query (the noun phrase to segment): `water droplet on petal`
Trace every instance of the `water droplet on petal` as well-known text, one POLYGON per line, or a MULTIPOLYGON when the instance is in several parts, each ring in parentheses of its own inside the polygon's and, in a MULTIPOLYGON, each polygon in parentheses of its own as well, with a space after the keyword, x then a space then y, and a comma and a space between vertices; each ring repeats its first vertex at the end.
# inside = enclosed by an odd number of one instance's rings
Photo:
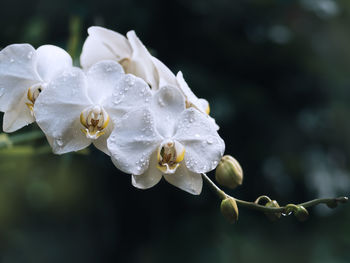
POLYGON ((109 139, 111 140, 109 141, 113 143, 114 141, 115 143, 116 136, 115 135, 111 135, 109 139))
POLYGON ((15 61, 12 57, 10 60, 11 64, 12 63, 15 61))
POLYGON ((63 141, 62 138, 56 138, 55 143, 60 147, 64 146, 63 145, 63 141))
POLYGON ((213 140, 210 138, 207 139, 207 144, 213 144, 213 140))
POLYGON ((0 88, 0 97, 4 95, 5 91, 5 89, 4 88, 0 88))
POLYGON ((34 52, 30 51, 27 56, 28 59, 31 59, 33 54, 33 53, 34 52))
POLYGON ((132 76, 128 75, 126 78, 126 80, 127 84, 131 87, 135 84, 135 80, 132 76))
POLYGON ((162 107, 166 106, 165 105, 165 104, 162 98, 160 96, 158 99, 158 104, 162 107))

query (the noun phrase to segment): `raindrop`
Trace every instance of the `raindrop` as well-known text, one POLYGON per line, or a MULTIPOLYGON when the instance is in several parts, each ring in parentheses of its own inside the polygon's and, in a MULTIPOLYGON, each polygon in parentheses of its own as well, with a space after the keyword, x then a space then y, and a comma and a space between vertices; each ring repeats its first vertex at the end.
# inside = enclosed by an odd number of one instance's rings
POLYGON ((0 97, 4 95, 5 91, 5 89, 4 88, 0 88, 0 97))
POLYGON ((59 147, 63 146, 63 142, 62 138, 57 138, 55 142, 56 142, 56 143, 59 147))
POLYGON ((162 98, 160 96, 158 99, 158 104, 162 107, 166 106, 165 105, 165 104, 162 98))
POLYGON ((126 81, 129 86, 133 86, 135 83, 135 81, 133 77, 129 76, 128 75, 126 81))
POLYGON ((123 94, 119 95, 118 93, 118 95, 112 94, 114 95, 113 102, 116 106, 118 104, 123 100, 124 96, 123 94))
POLYGON ((31 59, 33 54, 33 53, 34 52, 30 51, 27 56, 28 59, 31 59))
POLYGON ((12 63, 15 61, 12 57, 10 60, 11 64, 12 63))
POLYGON ((282 214, 281 212, 282 216, 288 216, 292 214, 292 212, 290 212, 287 214, 282 212, 282 214))
POLYGON ((213 140, 210 138, 207 139, 207 144, 213 144, 213 140))

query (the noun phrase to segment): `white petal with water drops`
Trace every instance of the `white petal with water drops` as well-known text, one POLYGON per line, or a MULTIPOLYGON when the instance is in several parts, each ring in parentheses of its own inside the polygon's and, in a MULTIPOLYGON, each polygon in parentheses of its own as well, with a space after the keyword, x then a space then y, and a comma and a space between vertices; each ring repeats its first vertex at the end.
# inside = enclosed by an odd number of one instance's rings
POLYGON ((187 168, 193 172, 198 173, 205 173, 215 169, 224 152, 225 146, 224 142, 220 137, 208 118, 204 114, 193 108, 189 108, 184 111, 179 118, 176 126, 177 128, 174 138, 181 142, 186 148, 185 160, 187 168))

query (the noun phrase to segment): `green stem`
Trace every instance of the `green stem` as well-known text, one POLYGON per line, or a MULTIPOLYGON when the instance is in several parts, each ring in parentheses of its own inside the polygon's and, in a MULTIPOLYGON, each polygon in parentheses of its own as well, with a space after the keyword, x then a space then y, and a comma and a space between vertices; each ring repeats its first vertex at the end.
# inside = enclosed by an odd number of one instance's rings
MULTIPOLYGON (((231 196, 227 194, 216 185, 206 174, 202 174, 204 181, 207 182, 210 187, 216 192, 220 199, 231 198, 235 199, 237 203, 237 205, 247 208, 267 213, 276 213, 280 212, 281 213, 285 212, 286 206, 278 207, 280 208, 274 207, 268 207, 252 202, 241 200, 231 196)), ((305 208, 314 206, 319 204, 323 204, 330 205, 338 203, 343 203, 347 202, 348 198, 346 197, 339 197, 337 198, 331 198, 317 199, 309 201, 299 204, 297 204, 297 206, 301 206, 305 207, 305 208)))

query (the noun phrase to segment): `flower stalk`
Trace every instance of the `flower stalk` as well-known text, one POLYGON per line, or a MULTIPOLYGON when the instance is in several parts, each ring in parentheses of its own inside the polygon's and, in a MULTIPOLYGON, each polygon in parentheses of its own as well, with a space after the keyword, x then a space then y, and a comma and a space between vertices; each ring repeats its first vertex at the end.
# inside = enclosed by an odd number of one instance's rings
MULTIPOLYGON (((232 198, 236 200, 237 205, 243 207, 267 213, 277 213, 279 212, 288 215, 287 208, 291 206, 291 204, 285 206, 275 207, 268 207, 264 205, 259 204, 259 202, 252 202, 241 200, 229 195, 216 185, 207 175, 203 173, 202 176, 204 180, 212 189, 216 193, 220 199, 232 198)), ((333 208, 340 203, 345 203, 348 201, 348 197, 339 197, 335 198, 328 198, 316 199, 312 200, 302 203, 294 205, 292 206, 302 207, 306 208, 314 206, 321 204, 326 204, 328 207, 333 208)), ((256 200, 263 199, 267 200, 268 196, 264 196, 259 198, 256 200)))

